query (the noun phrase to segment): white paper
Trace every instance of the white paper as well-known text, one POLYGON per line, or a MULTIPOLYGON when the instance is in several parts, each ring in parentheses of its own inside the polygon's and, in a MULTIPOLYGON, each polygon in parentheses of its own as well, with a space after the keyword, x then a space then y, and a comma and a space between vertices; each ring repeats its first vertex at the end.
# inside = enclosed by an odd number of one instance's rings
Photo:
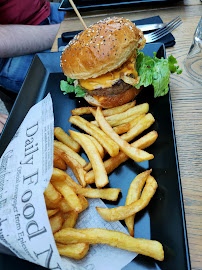
MULTIPOLYGON (((50 180, 53 168, 53 134, 54 122, 52 102, 50 93, 46 98, 31 108, 0 160, 0 243, 7 247, 20 258, 51 269, 72 270, 76 269, 99 270, 104 269, 117 270, 121 269, 131 261, 137 254, 105 245, 98 244, 91 246, 89 252, 86 257, 79 261, 64 257, 60 257, 55 244, 48 218, 43 193, 50 180)), ((106 207, 104 203, 99 199, 89 199, 89 208, 79 215, 79 217, 76 228, 103 228, 128 233, 120 222, 107 222, 100 217, 94 206, 106 207)), ((75 179, 74 175, 68 169, 68 173, 75 179)))

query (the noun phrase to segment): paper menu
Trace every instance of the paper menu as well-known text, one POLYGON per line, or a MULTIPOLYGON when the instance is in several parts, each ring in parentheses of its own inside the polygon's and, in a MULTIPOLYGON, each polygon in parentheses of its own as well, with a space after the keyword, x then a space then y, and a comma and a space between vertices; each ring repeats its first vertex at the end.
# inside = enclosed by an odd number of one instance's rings
MULTIPOLYGON (((0 243, 7 247, 20 258, 43 266, 52 269, 97 269, 105 269, 116 270, 120 269, 130 262, 137 254, 105 245, 95 245, 90 247, 90 251, 86 257, 79 261, 59 256, 54 240, 50 226, 46 210, 43 193, 51 177, 53 166, 53 134, 54 122, 52 102, 50 94, 40 102, 31 108, 0 160, 0 243)), ((125 229, 120 222, 107 222, 102 219, 96 211, 95 206, 105 207, 104 203, 99 199, 89 199, 90 207, 80 214, 76 228, 103 228, 120 231, 127 233, 125 229)), ((68 169, 70 176, 75 179, 73 173, 68 169)))

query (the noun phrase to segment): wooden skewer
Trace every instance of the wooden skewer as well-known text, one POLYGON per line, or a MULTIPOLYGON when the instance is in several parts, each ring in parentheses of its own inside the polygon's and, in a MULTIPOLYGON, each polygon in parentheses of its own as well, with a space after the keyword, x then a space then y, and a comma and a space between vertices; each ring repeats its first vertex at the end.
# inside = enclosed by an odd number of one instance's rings
POLYGON ((73 1, 74 0, 69 0, 70 3, 75 12, 83 25, 86 30, 87 28, 87 27, 85 23, 78 10, 73 1))

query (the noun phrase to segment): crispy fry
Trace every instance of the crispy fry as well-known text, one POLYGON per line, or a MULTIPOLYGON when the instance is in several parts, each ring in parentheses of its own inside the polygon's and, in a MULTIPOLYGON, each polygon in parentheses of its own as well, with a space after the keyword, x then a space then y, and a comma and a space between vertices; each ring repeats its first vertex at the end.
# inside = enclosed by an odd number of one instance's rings
POLYGON ((66 145, 76 152, 79 152, 80 148, 80 145, 71 138, 63 129, 59 127, 55 127, 54 130, 54 135, 58 140, 66 145))
MULTIPOLYGON (((135 115, 139 115, 145 113, 147 113, 149 111, 149 107, 148 103, 145 103, 141 104, 129 109, 126 111, 122 113, 113 115, 111 116, 106 117, 106 121, 108 122, 110 126, 114 127, 115 126, 120 125, 120 121, 122 121, 124 119, 128 119, 130 116, 135 115)), ((92 121, 91 123, 95 124, 97 122, 92 121)), ((122 125, 122 122, 121 123, 122 125)))
POLYGON ((46 207, 48 210, 54 209, 58 209, 59 207, 59 205, 60 201, 56 203, 51 202, 45 195, 44 193, 44 196, 46 207))
MULTIPOLYGON (((137 101, 134 101, 127 103, 123 105, 115 107, 109 109, 105 109, 103 110, 103 114, 105 117, 113 115, 122 113, 135 106, 136 102, 137 101)), ((89 109, 95 117, 96 112, 96 108, 94 107, 89 109)))
POLYGON ((85 131, 87 133, 91 135, 96 138, 99 142, 106 150, 110 155, 111 156, 115 156, 118 154, 119 150, 119 146, 108 136, 100 129, 91 123, 87 121, 81 117, 77 116, 71 116, 69 120, 70 122, 70 123, 74 124, 85 131))
POLYGON ((144 149, 150 146, 155 142, 158 137, 158 133, 156 131, 152 131, 143 136, 139 139, 131 144, 131 145, 140 149, 144 149))
MULTIPOLYGON (((88 136, 92 141, 95 145, 102 159, 103 159, 103 158, 105 154, 104 148, 102 146, 93 136, 86 134, 86 136, 88 136)), ((89 162, 84 168, 84 169, 86 172, 90 170, 91 168, 92 170, 92 164, 89 162)))
POLYGON ((71 114, 75 116, 76 114, 78 116, 86 114, 91 114, 91 112, 90 108, 96 108, 94 107, 79 107, 81 108, 76 108, 72 110, 71 109, 71 114))
POLYGON ((55 243, 57 244, 57 248, 60 255, 62 255, 75 259, 79 260, 83 258, 87 253, 89 249, 89 244, 87 243, 80 243, 64 245, 63 244, 55 243))
POLYGON ((140 199, 130 204, 131 205, 117 207, 110 209, 108 209, 97 207, 96 208, 98 212, 102 218, 108 221, 122 220, 140 211, 146 207, 155 193, 155 192, 157 188, 157 183, 155 179, 151 176, 150 175, 147 179, 146 184, 144 188, 141 196, 140 199))
POLYGON ((56 153, 54 153, 53 164, 53 166, 60 169, 65 170, 67 169, 67 166, 65 162, 64 163, 64 159, 63 161, 56 153))
POLYGON ((78 194, 78 196, 82 206, 82 211, 83 211, 88 208, 89 204, 87 199, 81 194, 78 194))
POLYGON ((117 126, 126 124, 132 121, 136 121, 134 120, 137 119, 139 116, 144 115, 146 114, 144 113, 139 113, 132 115, 127 118, 121 120, 113 127, 115 128, 117 126))
POLYGON ((49 182, 49 183, 45 191, 44 192, 45 195, 51 203, 56 204, 60 201, 62 197, 60 193, 55 189, 53 185, 49 182))
POLYGON ((59 210, 60 209, 53 209, 51 210, 47 210, 48 217, 50 217, 56 214, 59 210))
POLYGON ((96 119, 97 121, 104 132, 115 141, 116 141, 122 151, 132 159, 137 162, 139 162, 152 159, 154 156, 144 151, 134 147, 129 144, 124 140, 117 134, 115 133, 113 129, 105 119, 100 108, 100 107, 97 108, 96 119))
POLYGON ((82 210, 82 206, 78 197, 75 192, 66 182, 62 181, 52 181, 52 183, 57 190, 63 195, 65 199, 73 210, 77 212, 81 212, 82 210))
POLYGON ((58 208, 59 208, 61 212, 66 213, 73 210, 73 209, 63 197, 62 199, 58 204, 58 208))
POLYGON ((149 113, 143 117, 139 122, 126 133, 121 136, 122 139, 127 141, 128 142, 132 140, 140 134, 145 130, 149 128, 155 121, 154 116, 153 118, 152 114, 149 113))
POLYGON ((67 228, 73 228, 75 226, 77 218, 78 218, 78 213, 74 211, 71 211, 65 214, 64 215, 65 220, 62 226, 62 229, 67 228))
MULTIPOLYGON (((57 207, 59 208, 61 212, 66 213, 72 211, 73 209, 63 197, 62 200, 58 203, 57 207)), ((89 204, 86 198, 82 195, 78 194, 78 197, 82 206, 82 208, 80 212, 84 211, 89 205, 89 204)))
POLYGON ((84 134, 80 133, 70 130, 70 134, 73 138, 75 140, 80 144, 85 151, 92 165, 94 171, 95 177, 95 183, 97 187, 103 187, 108 184, 109 181, 108 178, 103 162, 97 149, 92 141, 84 134))
POLYGON ((128 122, 126 123, 121 124, 115 127, 113 127, 113 130, 118 134, 122 134, 126 132, 127 132, 139 122, 145 115, 146 114, 143 114, 139 115, 134 118, 128 122))
POLYGON ((54 141, 54 146, 60 149, 65 152, 68 156, 70 156, 75 159, 84 167, 87 163, 81 156, 69 147, 64 144, 63 143, 58 141, 54 141))
POLYGON ((121 190, 121 189, 112 188, 102 189, 84 188, 83 188, 78 184, 72 180, 72 179, 68 174, 61 170, 54 167, 52 176, 51 181, 56 181, 60 180, 61 181, 65 181, 70 187, 74 188, 75 192, 89 198, 99 198, 108 200, 112 201, 116 201, 121 190))
MULTIPOLYGON (((104 161, 104 164, 107 174, 111 173, 114 169, 115 169, 121 164, 130 158, 127 155, 121 151, 120 152, 117 156, 109 158, 108 160, 104 161)), ((144 149, 148 147, 153 144, 156 140, 158 136, 157 132, 156 131, 152 131, 142 137, 138 140, 132 143, 131 145, 140 149, 144 149)), ((95 183, 94 182, 94 174, 93 170, 92 170, 88 172, 85 177, 85 181, 89 184, 95 183)))
POLYGON ((121 232, 103 229, 94 228, 90 229, 81 229, 67 228, 55 233, 54 237, 56 241, 65 244, 76 243, 80 243, 85 242, 91 244, 99 244, 97 243, 106 244, 112 246, 130 251, 151 257, 157 260, 162 261, 164 258, 164 253, 162 245, 158 241, 142 239, 136 239, 128 235, 121 232))
MULTIPOLYGON (((104 150, 103 146, 97 141, 98 140, 93 137, 93 136, 86 134, 85 134, 94 144, 96 147, 101 157, 102 158, 103 158, 105 153, 104 150)), ((87 166, 86 164, 85 168, 87 166)))
MULTIPOLYGON (((152 170, 148 170, 144 172, 137 175, 133 181, 131 182, 126 199, 125 205, 128 205, 136 201, 140 198, 141 192, 147 179, 150 174, 152 170)), ((125 219, 125 223, 128 229, 131 236, 134 236, 134 222, 135 214, 125 219)))
POLYGON ((92 168, 92 164, 89 162, 84 168, 85 171, 87 172, 91 170, 92 168))
POLYGON ((65 162, 72 170, 77 179, 80 184, 84 187, 86 186, 85 177, 86 172, 85 171, 82 166, 77 160, 72 157, 71 157, 64 152, 64 151, 60 149, 55 146, 54 149, 54 150, 65 162))
POLYGON ((53 234, 60 230, 62 227, 64 221, 63 217, 61 213, 57 213, 56 215, 52 216, 49 220, 50 224, 53 234))
MULTIPOLYGON (((113 123, 109 123, 111 127, 113 127, 114 130, 116 130, 116 126, 117 127, 121 125, 125 125, 132 121, 135 121, 135 119, 142 115, 145 115, 145 113, 139 113, 135 114, 123 119, 119 119, 121 120, 114 122, 116 123, 111 122, 113 123)), ((98 127, 99 127, 99 125, 96 120, 90 122, 92 123, 98 127)), ((96 115, 96 111, 95 109, 94 116, 96 115)), ((106 119, 107 121, 107 116, 106 119)), ((116 133, 118 134, 117 131, 116 133)))
POLYGON ((105 117, 110 116, 112 115, 121 113, 127 111, 129 109, 134 107, 136 103, 135 99, 134 101, 127 103, 123 105, 108 109, 103 110, 103 114, 105 117))

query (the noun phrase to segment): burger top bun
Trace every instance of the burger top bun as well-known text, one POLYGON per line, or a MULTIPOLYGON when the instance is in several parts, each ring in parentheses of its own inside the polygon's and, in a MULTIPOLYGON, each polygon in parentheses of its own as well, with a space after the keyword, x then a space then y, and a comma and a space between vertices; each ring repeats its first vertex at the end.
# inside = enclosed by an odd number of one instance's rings
POLYGON ((74 37, 74 38, 66 47, 61 57, 61 66, 65 75, 73 79, 83 79, 94 78, 113 70, 121 66, 134 52, 137 48, 142 49, 144 46, 146 41, 141 30, 136 27, 134 23, 126 19, 114 17, 115 18, 108 18, 91 26, 74 37))

